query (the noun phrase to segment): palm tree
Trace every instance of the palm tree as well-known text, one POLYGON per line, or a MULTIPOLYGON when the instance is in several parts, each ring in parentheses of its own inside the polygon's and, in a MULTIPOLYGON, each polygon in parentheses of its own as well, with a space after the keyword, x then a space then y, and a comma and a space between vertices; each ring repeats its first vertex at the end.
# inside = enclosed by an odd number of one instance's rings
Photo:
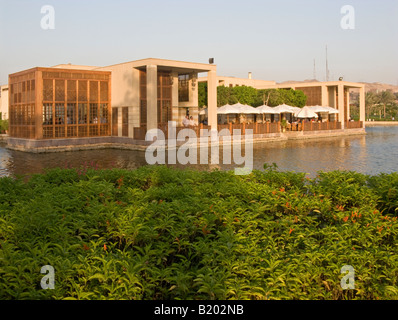
POLYGON ((390 90, 385 90, 380 93, 379 103, 383 105, 384 113, 384 118, 386 118, 386 105, 393 103, 395 101, 395 97, 394 93, 390 90))

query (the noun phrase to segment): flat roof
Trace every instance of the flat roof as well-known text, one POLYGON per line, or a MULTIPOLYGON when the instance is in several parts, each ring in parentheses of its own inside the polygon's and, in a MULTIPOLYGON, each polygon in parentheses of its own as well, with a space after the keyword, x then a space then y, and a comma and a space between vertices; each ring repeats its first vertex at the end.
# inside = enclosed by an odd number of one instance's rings
POLYGON ((73 72, 77 72, 94 73, 92 74, 98 73, 96 74, 102 73, 106 73, 110 74, 110 72, 108 71, 94 70, 73 69, 51 68, 53 67, 51 67, 36 67, 32 68, 20 71, 15 73, 9 74, 9 76, 17 76, 23 74, 32 72, 37 71, 59 72, 69 72, 69 73, 73 72))
POLYGON ((185 72, 206 72, 216 70, 216 65, 212 64, 201 63, 191 62, 172 60, 153 58, 146 58, 144 59, 138 60, 111 65, 102 67, 99 69, 104 69, 108 67, 112 67, 125 64, 129 64, 133 67, 139 69, 144 68, 148 65, 157 65, 159 70, 171 70, 182 73, 185 72))
POLYGON ((99 68, 98 66, 94 66, 80 65, 76 65, 68 63, 69 64, 61 64, 50 67, 52 68, 69 69, 87 70, 93 70, 99 68))
POLYGON ((304 82, 300 83, 300 82, 276 84, 275 87, 278 88, 302 87, 316 87, 325 85, 329 87, 332 86, 344 85, 345 87, 354 88, 361 88, 365 87, 365 84, 353 82, 341 81, 330 81, 322 82, 319 81, 315 82, 304 82))

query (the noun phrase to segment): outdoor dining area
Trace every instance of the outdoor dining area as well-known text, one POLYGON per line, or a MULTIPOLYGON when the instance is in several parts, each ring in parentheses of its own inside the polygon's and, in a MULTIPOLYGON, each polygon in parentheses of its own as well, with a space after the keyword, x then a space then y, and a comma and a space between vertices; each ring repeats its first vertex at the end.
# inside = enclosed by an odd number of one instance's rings
MULTIPOLYGON (((327 106, 306 106, 302 108, 283 104, 273 107, 266 105, 262 105, 258 107, 254 107, 239 103, 231 105, 227 104, 218 108, 217 112, 218 116, 218 126, 219 130, 226 128, 230 128, 231 134, 233 129, 241 129, 243 132, 247 129, 253 129, 253 134, 259 134, 276 133, 290 131, 306 131, 329 130, 341 129, 341 124, 338 120, 338 110, 327 106)), ((199 114, 203 120, 206 116, 206 109, 202 109, 199 114)))
MULTIPOLYGON (((336 109, 328 106, 305 106, 301 108, 284 104, 273 107, 266 105, 262 105, 258 107, 254 107, 239 103, 231 105, 228 104, 217 108, 218 131, 220 135, 228 134, 233 135, 235 130, 239 130, 240 134, 245 135, 248 129, 252 130, 252 135, 267 135, 272 138, 272 134, 278 134, 288 132, 296 132, 296 133, 313 131, 338 130, 343 128, 338 118, 340 112, 336 109)), ((190 123, 177 125, 175 129, 177 134, 184 129, 192 129, 197 136, 202 136, 202 129, 211 130, 207 122, 207 108, 201 108, 198 113, 199 119, 198 123, 190 123)), ((345 128, 349 129, 362 128, 362 121, 345 121, 345 128)), ((158 125, 167 139, 169 135, 168 123, 158 125)))

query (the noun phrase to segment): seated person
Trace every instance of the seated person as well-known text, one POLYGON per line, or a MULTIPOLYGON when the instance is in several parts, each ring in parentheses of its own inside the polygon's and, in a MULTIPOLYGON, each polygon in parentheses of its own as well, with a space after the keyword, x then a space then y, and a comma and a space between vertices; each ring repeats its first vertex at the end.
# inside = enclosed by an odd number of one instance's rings
POLYGON ((193 116, 191 116, 189 120, 189 126, 196 126, 196 124, 193 118, 193 116))
POLYGON ((182 123, 184 127, 188 127, 189 125, 189 117, 187 114, 186 118, 185 116, 182 122, 182 123))

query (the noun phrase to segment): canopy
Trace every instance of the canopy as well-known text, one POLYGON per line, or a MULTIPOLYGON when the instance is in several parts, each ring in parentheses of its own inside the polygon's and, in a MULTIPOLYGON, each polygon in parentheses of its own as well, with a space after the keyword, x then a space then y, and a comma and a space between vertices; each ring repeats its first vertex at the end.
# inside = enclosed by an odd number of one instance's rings
POLYGON ((278 113, 274 110, 275 109, 271 107, 266 105, 263 105, 256 108, 261 114, 276 114, 278 113))
POLYGON ((303 107, 300 111, 295 114, 295 117, 300 118, 318 118, 318 115, 312 110, 308 107, 303 107))
POLYGON ((237 103, 231 106, 238 108, 240 112, 238 113, 249 114, 259 114, 260 112, 255 108, 251 106, 245 104, 237 103))
POLYGON ((280 105, 279 105, 273 108, 275 113, 293 113, 293 114, 302 109, 299 109, 301 108, 291 106, 284 104, 280 105))
POLYGON ((218 108, 217 111, 218 114, 258 114, 260 113, 257 109, 252 107, 248 105, 244 105, 239 103, 235 103, 237 104, 231 105, 228 104, 218 108))
POLYGON ((240 112, 240 110, 235 106, 233 106, 228 104, 221 107, 217 108, 217 113, 220 114, 239 114, 240 112))
POLYGON ((332 114, 336 114, 340 112, 336 109, 328 106, 323 106, 317 105, 315 106, 309 106, 310 109, 315 112, 324 112, 332 114))

